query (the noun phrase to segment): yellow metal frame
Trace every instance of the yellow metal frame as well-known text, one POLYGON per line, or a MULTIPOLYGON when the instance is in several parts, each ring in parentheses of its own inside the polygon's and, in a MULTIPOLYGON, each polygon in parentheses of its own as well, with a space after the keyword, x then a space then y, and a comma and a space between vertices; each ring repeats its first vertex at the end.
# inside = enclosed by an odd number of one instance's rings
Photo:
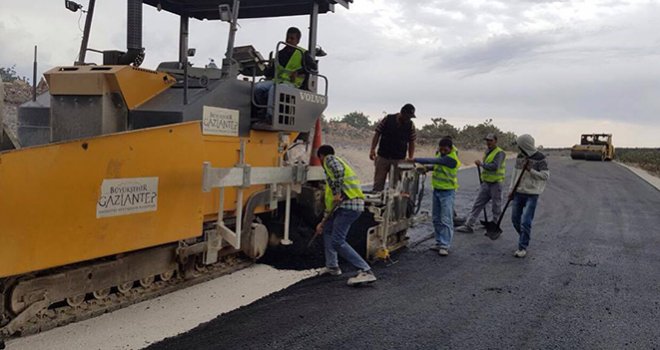
POLYGON ((136 108, 162 92, 176 83, 176 79, 165 73, 131 66, 74 66, 72 67, 56 67, 44 73, 49 85, 49 93, 54 96, 61 95, 101 95, 112 92, 121 93, 128 109, 136 108))
MULTIPOLYGON (((239 162, 240 138, 202 135, 201 123, 197 121, 16 150, 0 154, 0 277, 11 276, 178 241, 201 235, 203 221, 215 218, 218 210, 218 192, 202 193, 202 167, 205 160, 217 167, 230 167, 239 162), (134 178, 137 177, 158 177, 158 211, 103 218, 96 218, 96 206, 104 179, 134 178)), ((246 163, 255 166, 275 166, 279 165, 278 133, 252 131, 246 146, 246 163)), ((224 209, 230 217, 236 208, 235 190, 226 189, 224 209)), ((245 199, 254 191, 262 190, 264 186, 253 186, 245 191, 245 199)))

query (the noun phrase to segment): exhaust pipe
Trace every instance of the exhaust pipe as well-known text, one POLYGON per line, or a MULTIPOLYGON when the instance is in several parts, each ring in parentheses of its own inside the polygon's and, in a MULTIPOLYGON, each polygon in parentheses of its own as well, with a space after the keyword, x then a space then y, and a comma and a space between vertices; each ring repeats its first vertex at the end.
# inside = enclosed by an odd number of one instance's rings
POLYGON ((127 0, 127 52, 119 57, 119 64, 125 65, 132 64, 135 66, 139 66, 144 60, 144 49, 142 46, 142 6, 143 8, 142 0, 127 0))
POLYGON ((37 81, 36 83, 37 75, 37 45, 35 45, 34 48, 34 55, 33 70, 32 91, 32 102, 36 101, 37 95, 37 81))

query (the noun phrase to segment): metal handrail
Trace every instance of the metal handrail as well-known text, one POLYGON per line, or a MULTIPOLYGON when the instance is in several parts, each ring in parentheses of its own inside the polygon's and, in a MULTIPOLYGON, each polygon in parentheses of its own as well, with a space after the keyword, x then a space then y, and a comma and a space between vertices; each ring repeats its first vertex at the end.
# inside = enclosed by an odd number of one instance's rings
MULTIPOLYGON (((273 83, 277 85, 276 79, 277 75, 277 66, 279 63, 279 52, 282 45, 291 47, 299 51, 304 55, 305 51, 297 46, 291 45, 283 41, 279 41, 276 46, 275 56, 274 61, 275 66, 274 68, 275 70, 273 78, 273 83)), ((311 76, 314 76, 318 78, 322 78, 325 82, 324 87, 324 96, 327 97, 328 93, 328 87, 329 81, 327 76, 307 70, 303 64, 303 68, 305 68, 305 73, 311 76)), ((251 89, 251 101, 253 105, 259 108, 266 108, 268 107, 267 103, 266 105, 257 104, 254 95, 256 75, 256 70, 253 70, 251 89)))

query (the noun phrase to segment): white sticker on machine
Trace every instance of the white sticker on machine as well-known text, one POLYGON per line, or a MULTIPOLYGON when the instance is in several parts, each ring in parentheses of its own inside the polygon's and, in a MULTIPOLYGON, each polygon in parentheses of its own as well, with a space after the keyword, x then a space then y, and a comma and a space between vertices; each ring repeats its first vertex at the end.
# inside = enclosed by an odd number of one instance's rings
POLYGON ((203 118, 202 123, 204 135, 239 136, 239 111, 235 110, 208 106, 203 106, 203 118))
POLYGON ((156 211, 158 198, 158 177, 147 177, 143 178, 104 179, 102 184, 99 198, 97 204, 96 217, 101 218, 156 211))

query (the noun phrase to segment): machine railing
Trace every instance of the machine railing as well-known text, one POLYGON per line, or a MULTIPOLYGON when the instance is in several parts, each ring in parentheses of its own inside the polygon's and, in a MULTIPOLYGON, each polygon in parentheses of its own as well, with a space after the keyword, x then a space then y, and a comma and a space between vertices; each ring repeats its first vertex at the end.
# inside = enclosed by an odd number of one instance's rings
MULTIPOLYGON (((277 66, 279 63, 279 52, 281 46, 287 46, 291 47, 300 52, 304 55, 305 51, 299 47, 287 44, 286 42, 281 41, 276 44, 275 59, 271 62, 274 66, 274 70, 273 83, 275 85, 280 84, 277 81, 278 73, 277 66)), ((305 68, 305 72, 308 76, 310 81, 314 78, 320 78, 324 80, 324 91, 323 96, 327 97, 328 93, 328 78, 324 75, 318 73, 318 72, 309 71, 303 64, 303 68, 305 68)), ((254 93, 256 82, 256 70, 253 70, 252 82, 251 91, 251 100, 253 105, 259 108, 269 108, 268 104, 260 104, 256 102, 254 93)), ((273 97, 273 103, 275 100, 273 97)))
POLYGON ((245 163, 245 140, 241 140, 240 161, 235 167, 227 168, 213 168, 210 162, 203 162, 203 192, 210 192, 214 187, 220 190, 218 216, 216 224, 217 230, 216 237, 210 237, 205 260, 213 262, 217 259, 217 252, 222 248, 221 241, 223 239, 236 249, 241 249, 241 236, 243 229, 243 204, 244 190, 255 185, 285 186, 285 223, 283 244, 290 243, 289 236, 289 229, 291 205, 291 195, 292 185, 304 183, 308 181, 319 181, 325 179, 325 173, 321 166, 298 165, 273 167, 253 167, 245 163), (225 188, 236 188, 237 192, 235 229, 233 230, 226 225, 224 220, 225 210, 224 206, 225 196, 225 188))

